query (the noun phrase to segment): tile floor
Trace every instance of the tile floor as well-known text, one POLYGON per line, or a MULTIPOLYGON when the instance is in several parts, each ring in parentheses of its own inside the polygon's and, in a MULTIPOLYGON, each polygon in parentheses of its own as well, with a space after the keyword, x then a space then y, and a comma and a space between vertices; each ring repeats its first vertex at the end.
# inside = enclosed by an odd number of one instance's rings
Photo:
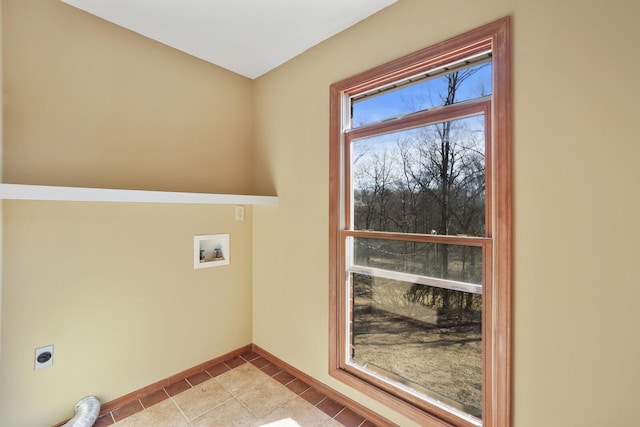
POLYGON ((230 427, 332 427, 376 427, 373 423, 341 404, 332 400, 289 373, 282 370, 254 352, 248 352, 239 357, 220 364, 141 398, 134 402, 100 417, 94 426, 101 427, 110 425, 116 427, 176 426, 207 427, 219 426, 230 427))

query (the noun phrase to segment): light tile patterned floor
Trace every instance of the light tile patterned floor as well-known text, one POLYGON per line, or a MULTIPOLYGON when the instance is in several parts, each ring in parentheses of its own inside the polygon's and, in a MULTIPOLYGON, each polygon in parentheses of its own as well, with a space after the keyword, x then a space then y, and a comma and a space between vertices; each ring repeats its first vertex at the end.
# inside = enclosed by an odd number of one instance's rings
POLYGON ((212 427, 216 426, 231 427, 314 427, 373 426, 373 424, 316 391, 300 380, 283 371, 274 373, 265 366, 260 367, 259 358, 249 363, 244 363, 215 376, 211 375, 192 387, 174 394, 168 389, 162 400, 156 399, 149 405, 142 404, 146 409, 125 417, 112 425, 116 427, 132 427, 163 426, 212 427))

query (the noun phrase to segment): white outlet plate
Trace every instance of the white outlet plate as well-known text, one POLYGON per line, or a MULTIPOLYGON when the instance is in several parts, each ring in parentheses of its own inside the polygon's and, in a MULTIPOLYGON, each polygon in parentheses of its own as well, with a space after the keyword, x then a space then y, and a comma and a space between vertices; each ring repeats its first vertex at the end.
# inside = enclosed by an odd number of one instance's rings
POLYGON ((35 352, 34 363, 34 369, 36 370, 52 366, 53 362, 54 354, 54 345, 48 345, 40 348, 36 348, 35 352), (51 358, 47 361, 42 363, 38 362, 38 356, 47 352, 51 353, 51 358))
POLYGON ((235 220, 244 220, 245 218, 245 207, 242 205, 238 205, 236 206, 235 207, 235 220))

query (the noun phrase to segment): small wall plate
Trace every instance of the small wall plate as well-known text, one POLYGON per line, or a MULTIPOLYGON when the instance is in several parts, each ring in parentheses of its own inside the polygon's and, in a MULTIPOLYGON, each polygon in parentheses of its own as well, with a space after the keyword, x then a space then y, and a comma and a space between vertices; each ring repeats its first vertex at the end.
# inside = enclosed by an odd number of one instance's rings
POLYGON ((52 366, 53 362, 53 358, 54 346, 49 344, 48 346, 40 347, 35 349, 35 354, 34 369, 36 370, 52 366))
POLYGON ((200 235, 194 236, 194 269, 226 265, 230 264, 230 257, 229 234, 217 234, 213 235, 200 235))

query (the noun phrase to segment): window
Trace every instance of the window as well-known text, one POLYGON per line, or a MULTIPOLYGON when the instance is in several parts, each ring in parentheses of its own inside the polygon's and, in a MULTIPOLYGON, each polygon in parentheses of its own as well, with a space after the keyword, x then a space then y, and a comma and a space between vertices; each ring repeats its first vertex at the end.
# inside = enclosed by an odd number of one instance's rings
POLYGON ((499 426, 510 425, 511 176, 511 151, 509 18, 505 18, 468 33, 331 85, 330 209, 330 371, 333 376, 379 400, 424 425, 499 426))

